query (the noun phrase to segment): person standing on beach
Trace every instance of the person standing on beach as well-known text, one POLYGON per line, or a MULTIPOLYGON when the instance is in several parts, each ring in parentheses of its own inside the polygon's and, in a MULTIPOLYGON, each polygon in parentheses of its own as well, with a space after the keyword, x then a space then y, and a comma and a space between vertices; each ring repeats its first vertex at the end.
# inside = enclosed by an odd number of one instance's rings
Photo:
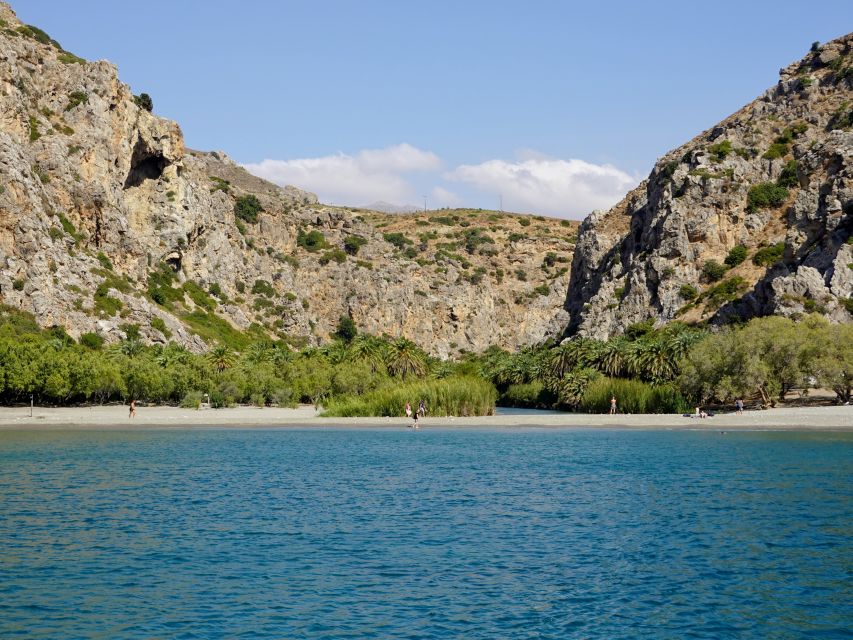
POLYGON ((736 410, 737 414, 743 414, 744 404, 742 399, 738 398, 736 401, 736 410))
POLYGON ((612 398, 611 396, 610 407, 610 412, 608 412, 612 415, 617 413, 617 408, 616 399, 614 395, 612 398))
POLYGON ((411 405, 408 401, 405 406, 405 411, 407 419, 412 417, 412 410, 411 405))
POLYGON ((129 407, 129 419, 131 419, 135 418, 136 414, 136 404, 135 399, 131 401, 129 407))
POLYGON ((425 403, 424 399, 421 399, 419 403, 418 409, 417 412, 421 417, 425 417, 426 411, 425 403))

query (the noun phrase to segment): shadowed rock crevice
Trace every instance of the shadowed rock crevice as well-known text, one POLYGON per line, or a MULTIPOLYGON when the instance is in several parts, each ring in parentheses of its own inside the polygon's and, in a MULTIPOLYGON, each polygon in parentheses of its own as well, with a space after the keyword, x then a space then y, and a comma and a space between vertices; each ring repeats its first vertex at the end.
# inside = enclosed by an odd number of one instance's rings
POLYGON ((140 138, 136 143, 133 150, 130 169, 124 184, 124 189, 139 186, 146 180, 156 180, 160 178, 164 170, 170 163, 160 152, 150 150, 145 142, 140 138))

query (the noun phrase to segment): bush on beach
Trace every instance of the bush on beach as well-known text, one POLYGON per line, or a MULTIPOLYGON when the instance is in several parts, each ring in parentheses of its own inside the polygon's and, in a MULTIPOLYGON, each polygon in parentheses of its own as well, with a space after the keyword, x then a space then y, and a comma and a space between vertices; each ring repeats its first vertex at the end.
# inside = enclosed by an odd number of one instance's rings
POLYGON ((419 401, 423 398, 430 416, 476 416, 493 414, 498 393, 490 383, 480 378, 464 376, 439 379, 418 380, 410 383, 389 385, 360 396, 351 396, 330 400, 325 407, 324 416, 335 417, 380 416, 397 416, 404 415, 404 408, 407 402, 411 403, 415 409, 419 401))

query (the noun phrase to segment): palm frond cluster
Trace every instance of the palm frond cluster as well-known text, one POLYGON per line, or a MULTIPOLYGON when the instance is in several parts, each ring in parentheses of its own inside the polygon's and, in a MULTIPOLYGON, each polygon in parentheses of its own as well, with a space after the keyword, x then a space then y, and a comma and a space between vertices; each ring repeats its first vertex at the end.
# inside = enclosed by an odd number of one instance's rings
POLYGON ((692 347, 706 336, 708 332, 675 322, 657 331, 648 324, 635 325, 622 336, 603 341, 579 337, 566 340, 558 345, 541 345, 524 349, 514 355, 496 348, 486 352, 480 359, 481 373, 497 387, 503 399, 511 403, 564 408, 576 408, 580 406, 590 385, 601 377, 636 380, 656 388, 670 384, 679 377, 680 363, 692 347))

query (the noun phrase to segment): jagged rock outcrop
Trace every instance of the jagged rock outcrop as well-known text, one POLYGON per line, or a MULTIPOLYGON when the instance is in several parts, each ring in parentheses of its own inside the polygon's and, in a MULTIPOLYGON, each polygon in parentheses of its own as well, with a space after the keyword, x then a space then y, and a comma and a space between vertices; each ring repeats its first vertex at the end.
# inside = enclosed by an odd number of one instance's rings
POLYGON ((565 305, 571 318, 566 332, 601 338, 620 333, 631 324, 650 319, 662 323, 673 320, 725 322, 760 315, 821 311, 834 321, 851 321, 853 310, 853 247, 850 240, 853 224, 853 38, 851 34, 815 48, 804 59, 782 70, 777 85, 730 117, 659 160, 647 179, 609 212, 595 212, 582 223, 574 256, 571 281, 565 305), (726 267, 726 258, 732 266, 723 274, 713 263, 726 267))
POLYGON ((62 325, 73 337, 96 331, 112 342, 125 336, 127 325, 139 325, 143 339, 153 342, 176 341, 200 351, 234 328, 270 338, 285 337, 296 343, 317 343, 333 332, 342 314, 351 316, 362 331, 408 337, 440 357, 497 344, 512 349, 559 333, 569 318, 563 308, 575 225, 553 220, 475 211, 440 212, 399 217, 321 205, 314 195, 290 186, 282 188, 247 173, 221 152, 205 153, 185 149, 179 125, 148 112, 121 81, 112 63, 80 60, 38 29, 22 25, 7 4, 0 2, 0 303, 32 311, 43 326, 62 325), (257 200, 243 221, 235 217, 235 203, 252 195, 257 200))

